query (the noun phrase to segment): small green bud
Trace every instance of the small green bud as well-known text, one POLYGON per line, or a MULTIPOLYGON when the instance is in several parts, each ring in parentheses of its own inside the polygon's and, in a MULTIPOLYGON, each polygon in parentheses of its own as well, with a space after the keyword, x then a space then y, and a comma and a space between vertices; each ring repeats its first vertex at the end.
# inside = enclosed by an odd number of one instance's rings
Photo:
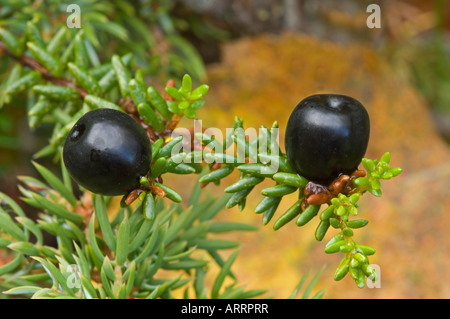
POLYGON ((343 279, 348 272, 349 270, 349 262, 350 262, 349 258, 346 257, 345 256, 336 270, 334 276, 334 280, 337 281, 343 279))
POLYGON ((332 198, 331 201, 332 205, 336 207, 338 207, 340 204, 340 202, 338 198, 332 198))
POLYGON ((344 236, 348 237, 352 237, 353 235, 353 231, 349 228, 344 228, 343 231, 344 236))
POLYGON ((358 248, 367 256, 369 256, 375 254, 376 250, 373 248, 369 246, 359 245, 357 245, 357 249, 358 248))
POLYGON ((361 228, 367 225, 368 224, 368 220, 362 219, 358 219, 360 220, 355 220, 349 221, 347 222, 347 226, 350 228, 356 229, 357 228, 361 228))
POLYGON ((377 197, 381 197, 382 195, 382 194, 381 190, 371 189, 369 189, 369 192, 373 195, 377 197))
POLYGON ((348 210, 351 215, 356 216, 358 215, 358 211, 356 207, 354 206, 353 206, 348 209, 348 210))
POLYGON ((359 252, 358 252, 354 254, 354 258, 360 263, 367 263, 368 261, 367 257, 361 253, 359 252))
POLYGON ((348 244, 342 245, 340 246, 339 249, 340 252, 347 253, 351 252, 354 248, 352 244, 346 243, 348 244))
POLYGON ((320 217, 321 220, 328 220, 332 215, 334 211, 335 207, 333 205, 329 205, 325 210, 321 212, 320 217))
MULTIPOLYGON (((359 267, 359 263, 357 259, 356 258, 352 258, 350 263, 350 267, 353 268, 357 268, 359 267)), ((353 276, 352 275, 352 278, 355 279, 357 278, 353 278, 353 276)))
POLYGON ((181 110, 185 110, 185 109, 189 108, 190 104, 188 101, 183 101, 178 104, 178 108, 181 110))
POLYGON ((374 282, 377 278, 377 274, 376 272, 369 264, 365 263, 363 264, 362 264, 360 268, 367 277, 370 277, 374 282))
POLYGON ((395 177, 401 174, 402 173, 402 169, 399 167, 393 167, 395 168, 391 168, 390 167, 389 172, 392 173, 392 176, 395 177))
POLYGON ((381 176, 379 172, 374 171, 369 174, 373 177, 371 178, 378 179, 381 177, 381 176))
POLYGON ((356 179, 352 182, 356 185, 359 186, 364 186, 369 184, 369 180, 365 177, 360 177, 356 179))
POLYGON ((329 221, 327 220, 321 220, 321 221, 317 227, 315 232, 315 236, 316 240, 321 241, 324 237, 330 225, 329 221))
POLYGON ((340 247, 346 245, 346 241, 344 240, 340 240, 325 246, 324 251, 325 253, 330 254, 335 253, 340 251, 340 247))
POLYGON ((335 218, 330 218, 329 220, 332 227, 337 228, 339 228, 340 224, 341 223, 339 219, 335 218))
POLYGON ((336 213, 337 215, 342 217, 343 216, 347 213, 347 211, 344 206, 339 206, 339 208, 338 208, 336 213))
POLYGON ((182 84, 180 89, 181 93, 185 94, 190 92, 192 89, 192 81, 191 77, 187 74, 185 74, 182 79, 182 84))
POLYGON ((209 86, 205 84, 204 84, 202 85, 201 85, 192 91, 190 99, 193 100, 195 100, 203 98, 205 96, 209 89, 209 86))
POLYGON ((391 156, 389 152, 387 152, 384 154, 383 155, 380 160, 380 162, 384 163, 389 164, 391 156))
POLYGON ((386 179, 387 180, 392 178, 393 176, 393 174, 389 171, 388 171, 384 173, 383 174, 381 177, 382 179, 386 179))
POLYGON ((374 171, 376 166, 375 161, 369 159, 363 158, 362 161, 362 163, 367 172, 369 173, 374 171))
POLYGON ((376 190, 380 190, 381 188, 381 184, 379 180, 373 180, 371 184, 372 189, 376 190))
POLYGON ((358 288, 364 288, 365 284, 365 277, 363 272, 361 271, 359 271, 359 276, 357 280, 355 280, 356 284, 358 288))
POLYGON ((165 92, 171 96, 173 98, 178 101, 182 101, 184 98, 184 96, 174 87, 169 86, 165 87, 165 92))
POLYGON ((354 193, 356 194, 352 194, 349 199, 350 203, 354 205, 355 204, 357 203, 360 198, 360 194, 358 193, 354 193))
POLYGON ((149 182, 148 178, 144 176, 143 175, 140 179, 140 185, 144 187, 148 187, 150 183, 149 182))

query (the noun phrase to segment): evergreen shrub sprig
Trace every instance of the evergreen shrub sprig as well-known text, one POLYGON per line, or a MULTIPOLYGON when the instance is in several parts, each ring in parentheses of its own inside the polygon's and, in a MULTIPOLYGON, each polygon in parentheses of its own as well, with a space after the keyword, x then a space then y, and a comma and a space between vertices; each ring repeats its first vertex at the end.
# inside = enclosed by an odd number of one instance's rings
MULTIPOLYGON (((339 194, 321 214, 319 205, 310 205, 302 212, 303 190, 308 181, 293 171, 285 155, 273 140, 278 124, 274 123, 270 129, 263 126, 259 138, 249 141, 242 139, 243 120, 236 118, 232 130, 225 138, 223 145, 235 144, 242 152, 236 156, 212 151, 207 147, 221 142, 203 133, 194 136, 204 144, 202 150, 182 151, 183 137, 172 135, 182 117, 196 119, 196 111, 204 105, 203 98, 210 88, 204 84, 194 87, 190 75, 185 75, 179 82, 167 81, 163 92, 148 84, 144 70, 130 68, 133 54, 113 55, 109 61, 102 63, 92 47, 87 46, 85 30, 74 32, 62 26, 48 39, 43 37, 37 25, 30 22, 20 37, 0 27, 0 49, 8 55, 11 65, 9 78, 2 86, 2 104, 9 103, 18 95, 26 94, 28 101, 28 124, 32 129, 44 123, 52 124, 53 129, 47 145, 35 154, 33 164, 42 179, 23 176, 19 177, 22 201, 40 211, 37 221, 28 218, 18 204, 4 193, 0 193, 0 248, 8 251, 11 259, 0 267, 0 284, 8 295, 23 295, 35 298, 171 298, 178 289, 185 298, 248 298, 262 295, 266 290, 248 290, 238 282, 231 269, 239 251, 240 243, 219 238, 221 233, 236 231, 254 231, 257 227, 241 223, 214 221, 214 217, 225 207, 245 208, 247 195, 266 178, 274 181, 275 185, 261 190, 263 198, 254 211, 263 215, 263 224, 267 225, 273 218, 283 196, 298 192, 298 201, 276 219, 273 228, 277 230, 294 218, 299 227, 320 216, 315 238, 322 240, 330 226, 339 231, 324 248, 326 253, 341 252, 345 254, 335 274, 335 279, 340 280, 349 272, 359 287, 363 287, 365 276, 375 276, 366 257, 374 253, 373 248, 357 244, 353 238, 353 229, 364 227, 368 221, 350 219, 358 214, 358 198, 367 191, 381 197, 380 179, 389 179, 401 173, 400 168, 389 168, 389 153, 384 154, 380 161, 364 159, 363 164, 368 176, 356 179, 350 196, 339 194), (149 174, 141 178, 139 187, 123 196, 119 202, 112 197, 82 191, 79 196, 61 159, 62 149, 68 132, 82 115, 95 108, 110 108, 129 114, 144 127, 152 144, 152 156, 149 174), (201 174, 185 207, 179 193, 164 181, 164 174, 188 175, 201 174), (226 188, 224 197, 215 198, 207 194, 201 199, 202 189, 209 183, 218 183, 236 169, 240 174, 239 180, 226 188), (49 155, 60 165, 60 177, 36 161, 49 155), (221 268, 210 289, 204 283, 212 262, 221 268), (192 161, 199 151, 210 167, 205 172, 203 163, 192 161), (161 270, 177 273, 177 277, 165 278, 157 276, 161 270), (44 239, 45 232, 56 238, 56 245, 48 245, 44 239), (275 161, 279 171, 266 170, 275 161), (221 251, 233 251, 226 258, 221 251), (258 153, 249 152, 256 148, 258 153)), ((307 298, 321 271, 318 271, 303 296, 307 298)), ((306 280, 304 276, 291 296, 295 297, 306 280)), ((322 297, 323 290, 312 297, 322 297)))

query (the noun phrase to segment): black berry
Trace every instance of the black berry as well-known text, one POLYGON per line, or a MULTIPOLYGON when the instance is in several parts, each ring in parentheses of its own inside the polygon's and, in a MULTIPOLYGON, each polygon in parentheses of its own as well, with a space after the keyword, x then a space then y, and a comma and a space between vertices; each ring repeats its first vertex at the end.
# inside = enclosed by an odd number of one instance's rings
POLYGON ((368 113, 361 103, 348 96, 332 94, 318 94, 306 98, 299 103, 293 111, 288 121, 285 138, 285 144, 288 160, 296 171, 302 176, 314 182, 326 185, 342 174, 350 175, 357 168, 365 153, 368 145, 370 129, 370 125, 368 113))
POLYGON ((124 194, 139 186, 139 179, 148 173, 151 160, 151 144, 143 127, 129 115, 119 111, 110 109, 96 109, 88 112, 79 119, 68 134, 63 151, 63 159, 69 173, 78 184, 95 193, 114 196, 124 194))

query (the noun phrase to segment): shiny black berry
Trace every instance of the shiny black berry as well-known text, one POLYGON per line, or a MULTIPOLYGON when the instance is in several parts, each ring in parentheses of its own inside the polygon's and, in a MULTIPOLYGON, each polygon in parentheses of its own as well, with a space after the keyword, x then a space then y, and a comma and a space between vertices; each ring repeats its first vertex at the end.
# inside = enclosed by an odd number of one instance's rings
POLYGON ((96 109, 88 112, 79 119, 68 134, 63 151, 63 159, 69 173, 78 184, 95 193, 106 195, 122 195, 139 186, 139 179, 148 173, 151 160, 151 144, 143 127, 129 115, 119 111, 110 109, 96 109))
POLYGON ((299 103, 293 111, 288 121, 285 138, 285 146, 288 159, 294 169, 302 176, 314 182, 326 185, 330 183, 341 174, 349 175, 357 168, 365 153, 368 145, 370 129, 370 125, 368 113, 361 103, 348 96, 332 94, 318 94, 306 98, 299 103))

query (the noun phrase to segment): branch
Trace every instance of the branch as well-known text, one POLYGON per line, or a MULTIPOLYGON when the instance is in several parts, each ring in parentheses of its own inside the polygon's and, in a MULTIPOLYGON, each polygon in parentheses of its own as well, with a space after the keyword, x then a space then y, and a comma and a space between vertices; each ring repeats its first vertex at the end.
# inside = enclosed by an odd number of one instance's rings
POLYGON ((1 40, 0 42, 0 49, 8 55, 23 65, 30 68, 30 69, 39 71, 45 79, 57 85, 69 87, 76 89, 80 94, 83 99, 88 95, 88 92, 79 87, 73 82, 69 80, 62 78, 58 78, 52 75, 50 71, 41 65, 35 60, 27 56, 23 55, 19 57, 15 56, 7 47, 1 40))
MULTIPOLYGON (((42 74, 43 78, 57 85, 73 88, 77 90, 83 100, 89 93, 77 85, 73 81, 63 78, 55 77, 49 70, 40 64, 34 59, 25 55, 19 56, 14 55, 2 41, 0 41, 0 52, 4 52, 22 65, 39 72, 42 74)), ((153 142, 159 138, 164 138, 170 136, 178 124, 182 116, 176 114, 172 120, 166 122, 164 130, 159 134, 150 126, 146 124, 137 111, 137 107, 131 98, 128 97, 119 101, 119 106, 128 114, 134 117, 146 130, 150 138, 153 142)), ((173 80, 169 80, 166 86, 175 86, 175 82, 173 80)), ((169 100, 171 97, 166 94, 164 99, 169 100)))

